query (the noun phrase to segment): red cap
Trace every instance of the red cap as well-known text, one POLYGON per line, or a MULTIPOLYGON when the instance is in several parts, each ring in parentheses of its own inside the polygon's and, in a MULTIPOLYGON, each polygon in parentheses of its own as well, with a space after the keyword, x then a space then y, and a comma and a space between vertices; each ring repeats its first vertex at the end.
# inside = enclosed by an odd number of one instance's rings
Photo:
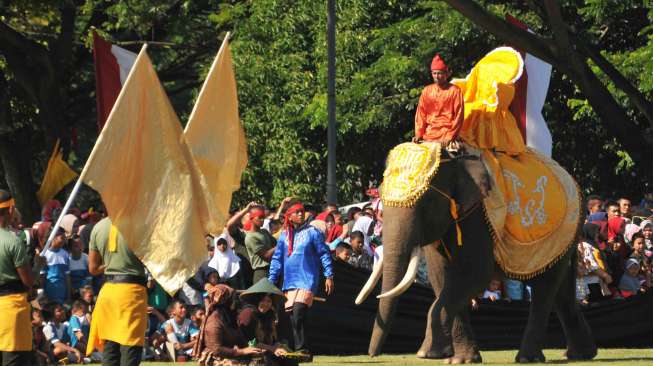
POLYGON ((439 54, 436 54, 432 61, 431 66, 431 70, 443 70, 448 71, 448 67, 442 59, 439 54))

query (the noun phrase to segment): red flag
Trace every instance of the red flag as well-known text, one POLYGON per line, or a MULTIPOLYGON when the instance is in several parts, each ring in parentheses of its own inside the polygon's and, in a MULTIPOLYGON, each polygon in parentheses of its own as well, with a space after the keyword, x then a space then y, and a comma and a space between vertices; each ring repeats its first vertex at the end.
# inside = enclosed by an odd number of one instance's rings
POLYGON ((101 131, 118 96, 125 80, 135 61, 137 54, 120 47, 113 45, 102 38, 95 32, 93 34, 93 53, 95 70, 96 86, 96 97, 98 120, 98 129, 101 131))
MULTIPOLYGON (((520 50, 524 60, 524 71, 521 77, 516 84, 515 96, 511 104, 510 109, 514 115, 525 142, 529 146, 550 157, 552 149, 552 137, 542 113, 542 109, 548 92, 552 66, 532 55, 520 50)), ((527 31, 532 32, 526 25, 519 20, 509 15, 506 16, 507 21, 527 31)))

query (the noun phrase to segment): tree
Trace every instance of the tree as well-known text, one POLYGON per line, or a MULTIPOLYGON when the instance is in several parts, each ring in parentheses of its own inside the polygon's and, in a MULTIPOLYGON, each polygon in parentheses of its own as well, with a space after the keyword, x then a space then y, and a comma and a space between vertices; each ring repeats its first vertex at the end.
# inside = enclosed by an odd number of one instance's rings
MULTIPOLYGON (((496 16, 492 11, 472 1, 444 0, 453 8, 482 28, 508 43, 526 51, 548 62, 572 80, 586 98, 594 111, 600 118, 607 132, 616 139, 636 165, 638 174, 645 177, 649 182, 653 181, 653 171, 647 168, 647 161, 653 154, 653 104, 606 56, 611 50, 594 35, 602 33, 601 38, 614 31, 608 24, 593 21, 609 20, 611 17, 618 18, 619 14, 636 8, 637 12, 646 14, 647 10, 641 2, 632 1, 622 2, 597 1, 578 8, 577 2, 559 2, 554 0, 526 1, 528 6, 527 10, 539 17, 542 26, 538 31, 539 35, 525 31, 496 16), (634 113, 630 113, 619 100, 620 95, 624 96, 634 113), (596 28, 604 30, 599 33, 596 28)), ((634 22, 639 29, 633 34, 638 34, 643 27, 640 22, 634 22)), ((624 35, 625 39, 632 39, 632 35, 624 35)), ((626 43, 626 47, 633 45, 626 43)))

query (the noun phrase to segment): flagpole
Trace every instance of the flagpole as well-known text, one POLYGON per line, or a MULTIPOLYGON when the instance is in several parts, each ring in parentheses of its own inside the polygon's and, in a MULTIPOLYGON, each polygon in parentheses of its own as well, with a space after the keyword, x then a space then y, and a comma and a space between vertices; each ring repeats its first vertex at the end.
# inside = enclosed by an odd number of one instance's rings
MULTIPOLYGON (((125 88, 123 87, 120 92, 108 117, 107 121, 96 142, 92 151, 87 160, 83 169, 57 220, 52 228, 45 245, 40 255, 44 257, 46 252, 49 248, 61 224, 63 218, 66 214, 76 197, 86 174, 89 166, 95 156, 97 144, 102 138, 106 129, 111 121, 111 118, 115 111, 115 107, 123 97, 125 88)), ((135 65, 145 52, 147 47, 147 42, 142 47, 140 52, 133 65, 135 65)), ((133 74, 134 67, 132 67, 128 76, 125 81, 126 86, 133 74)))

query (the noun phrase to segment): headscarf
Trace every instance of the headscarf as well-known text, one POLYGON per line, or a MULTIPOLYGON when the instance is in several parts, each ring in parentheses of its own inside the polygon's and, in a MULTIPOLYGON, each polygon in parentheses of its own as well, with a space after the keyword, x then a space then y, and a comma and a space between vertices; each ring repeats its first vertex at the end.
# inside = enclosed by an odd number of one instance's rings
MULTIPOLYGON (((208 308, 206 310, 206 315, 204 318, 200 327, 199 336, 197 341, 193 348, 193 355, 199 357, 201 353, 205 348, 204 341, 206 323, 209 317, 217 308, 229 303, 233 297, 234 291, 231 287, 221 284, 210 287, 207 291, 208 308)), ((229 309, 224 309, 224 311, 220 311, 220 317, 222 322, 232 326, 233 319, 226 319, 229 317, 227 313, 229 309)))
POLYGON ((624 223, 625 221, 623 217, 618 216, 612 218, 608 220, 608 240, 615 239, 618 235, 622 235, 623 233, 623 229, 624 223))
POLYGON ((631 243, 632 241, 632 237, 633 235, 641 230, 639 226, 635 224, 629 223, 630 224, 626 224, 624 232, 624 237, 627 243, 631 243))
POLYGON ((61 226, 65 231, 66 237, 69 238, 73 236, 77 232, 73 232, 75 224, 78 220, 77 216, 76 216, 72 214, 66 214, 62 219, 60 227, 61 226))
POLYGON ((58 208, 62 207, 61 203, 57 200, 48 200, 42 209, 42 221, 47 222, 51 222, 53 219, 53 211, 58 208))
POLYGON ((359 231, 363 233, 364 237, 364 246, 368 254, 372 256, 374 255, 374 251, 372 249, 370 245, 371 240, 370 233, 370 228, 374 222, 373 219, 366 215, 361 215, 355 222, 351 232, 359 231))
POLYGON ((337 212, 337 210, 333 210, 331 211, 325 211, 316 216, 316 218, 313 222, 316 220, 320 220, 326 222, 329 217, 331 217, 334 223, 332 227, 328 230, 324 229, 325 241, 326 243, 330 243, 341 235, 343 230, 342 225, 337 225, 335 222, 335 217, 332 212, 337 212))
POLYGON ((640 226, 640 230, 642 230, 647 226, 653 226, 653 222, 650 220, 646 219, 641 222, 639 228, 640 226))
POLYGON ((306 211, 302 203, 296 203, 286 210, 284 217, 284 225, 283 223, 284 228, 287 232, 288 256, 289 256, 293 253, 294 230, 291 222, 290 221, 290 216, 294 213, 298 211, 306 211))
POLYGON ((241 259, 235 254, 233 248, 230 244, 229 239, 227 234, 223 233, 218 237, 214 239, 214 244, 216 248, 213 256, 207 265, 216 270, 218 273, 221 279, 227 280, 237 274, 240 269, 240 263, 241 259), (219 239, 224 239, 227 243, 225 253, 217 249, 217 243, 219 239))

